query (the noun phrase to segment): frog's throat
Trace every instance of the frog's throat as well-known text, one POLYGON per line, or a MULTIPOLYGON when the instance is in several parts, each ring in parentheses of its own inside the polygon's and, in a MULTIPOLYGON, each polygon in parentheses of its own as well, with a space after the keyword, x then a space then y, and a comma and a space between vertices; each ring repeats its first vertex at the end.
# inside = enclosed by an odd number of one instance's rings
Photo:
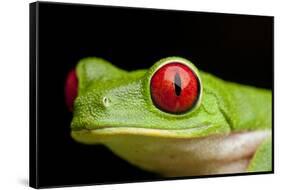
POLYGON ((262 141, 272 135, 270 130, 238 132, 220 135, 210 135, 203 137, 180 137, 166 130, 165 134, 154 129, 141 129, 131 128, 131 129, 119 127, 120 128, 106 128, 95 130, 89 130, 73 131, 71 136, 78 141, 89 144, 102 143, 115 153, 132 164, 149 171, 155 172, 167 176, 188 176, 233 173, 239 173, 246 172, 247 167, 251 158, 262 141))

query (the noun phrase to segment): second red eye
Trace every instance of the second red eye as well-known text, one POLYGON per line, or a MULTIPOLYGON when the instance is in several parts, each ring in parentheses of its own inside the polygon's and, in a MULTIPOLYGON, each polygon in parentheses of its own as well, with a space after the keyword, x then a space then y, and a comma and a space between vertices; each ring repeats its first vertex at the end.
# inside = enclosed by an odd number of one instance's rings
POLYGON ((78 80, 75 69, 72 69, 68 74, 66 78, 65 87, 65 98, 66 104, 68 108, 68 109, 71 113, 73 111, 73 107, 74 101, 77 96, 78 92, 78 80))
POLYGON ((167 64, 162 67, 152 76, 150 85, 151 95, 153 101, 156 107, 166 112, 173 113, 183 113, 191 109, 196 103, 198 99, 200 92, 199 81, 196 75, 187 65, 177 62, 172 62, 167 64))

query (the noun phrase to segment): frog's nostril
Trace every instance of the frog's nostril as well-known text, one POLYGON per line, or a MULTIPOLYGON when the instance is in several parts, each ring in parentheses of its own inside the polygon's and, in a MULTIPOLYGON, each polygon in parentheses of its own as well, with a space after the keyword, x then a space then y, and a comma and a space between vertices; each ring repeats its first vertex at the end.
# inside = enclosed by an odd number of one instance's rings
POLYGON ((111 102, 110 98, 106 97, 103 97, 103 104, 106 108, 107 107, 109 106, 111 102))
POLYGON ((68 108, 69 111, 71 111, 73 110, 73 106, 75 98, 77 97, 78 89, 78 79, 76 74, 75 69, 72 69, 68 74, 66 79, 65 86, 65 98, 66 104, 68 108))

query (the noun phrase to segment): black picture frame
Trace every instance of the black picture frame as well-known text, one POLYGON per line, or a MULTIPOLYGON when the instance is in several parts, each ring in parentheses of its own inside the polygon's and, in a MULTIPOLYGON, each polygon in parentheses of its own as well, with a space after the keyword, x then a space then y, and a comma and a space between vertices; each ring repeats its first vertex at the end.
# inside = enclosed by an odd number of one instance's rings
POLYGON ((215 13, 122 7, 50 2, 35 2, 30 4, 30 119, 30 159, 29 182, 31 187, 37 188, 84 185, 120 183, 213 177, 262 174, 274 173, 274 97, 272 97, 272 171, 249 173, 238 173, 164 178, 156 174, 139 169, 116 156, 101 145, 93 147, 81 145, 70 138, 70 125, 72 114, 67 110, 64 100, 64 88, 66 75, 77 63, 81 59, 88 56, 94 56, 103 57, 122 69, 131 70, 150 67, 154 62, 164 57, 174 55, 186 57, 195 63, 199 63, 200 69, 206 70, 226 80, 271 89, 274 95, 274 16, 267 16, 215 13), (89 166, 89 170, 85 169, 90 161, 94 164, 89 166), (176 30, 171 30, 167 25, 171 25, 176 30), (187 22, 187 26, 181 24, 187 22))

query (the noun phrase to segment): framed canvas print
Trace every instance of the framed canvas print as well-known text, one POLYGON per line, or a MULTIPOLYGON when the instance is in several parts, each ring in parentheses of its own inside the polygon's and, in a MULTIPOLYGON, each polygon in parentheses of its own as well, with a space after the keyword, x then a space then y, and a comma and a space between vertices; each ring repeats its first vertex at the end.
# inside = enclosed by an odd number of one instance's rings
POLYGON ((273 173, 273 16, 264 16, 198 12, 89 5, 42 2, 30 3, 30 186, 37 188, 48 187, 101 184, 198 178, 207 177, 273 173))

